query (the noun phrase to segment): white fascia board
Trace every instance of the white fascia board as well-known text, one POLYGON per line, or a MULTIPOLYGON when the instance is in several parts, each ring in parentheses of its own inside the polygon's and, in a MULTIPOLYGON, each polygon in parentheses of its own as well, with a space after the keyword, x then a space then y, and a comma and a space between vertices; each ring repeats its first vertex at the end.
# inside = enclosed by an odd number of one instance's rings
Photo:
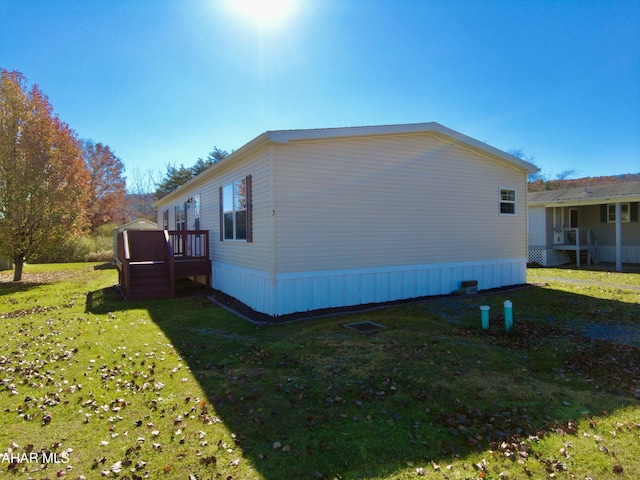
POLYGON ((285 144, 297 141, 305 141, 372 136, 395 135, 418 133, 428 133, 435 134, 450 140, 464 147, 490 155, 501 160, 508 165, 514 166, 528 173, 533 173, 540 171, 538 167, 496 148, 448 128, 436 122, 423 123, 349 127, 290 130, 268 131, 258 136, 180 187, 154 203, 154 207, 158 207, 176 200, 194 187, 201 184, 214 175, 217 170, 266 143, 279 144, 285 144))
POLYGON ((154 203, 153 206, 157 208, 165 204, 174 202, 177 199, 185 195, 192 189, 203 184, 216 174, 222 168, 226 165, 235 161, 239 158, 251 152, 269 141, 267 134, 262 134, 252 140, 220 161, 216 162, 198 175, 154 203))
POLYGON ((506 163, 520 168, 528 173, 535 173, 541 170, 538 167, 532 164, 510 154, 487 144, 436 123, 435 124, 434 133, 438 133, 452 139, 462 145, 478 151, 486 153, 499 158, 506 163))
POLYGON ((369 126, 326 128, 314 129, 290 130, 274 131, 266 132, 270 140, 274 143, 287 143, 295 141, 322 140, 324 139, 345 138, 367 136, 386 135, 427 132, 432 130, 435 122, 430 123, 408 124, 369 126))
POLYGON ((289 142, 370 136, 395 135, 418 133, 427 133, 438 134, 463 146, 497 157, 503 161, 531 173, 539 171, 538 167, 496 148, 448 128, 436 122, 425 123, 369 126, 297 130, 270 131, 265 134, 272 143, 285 144, 289 142))

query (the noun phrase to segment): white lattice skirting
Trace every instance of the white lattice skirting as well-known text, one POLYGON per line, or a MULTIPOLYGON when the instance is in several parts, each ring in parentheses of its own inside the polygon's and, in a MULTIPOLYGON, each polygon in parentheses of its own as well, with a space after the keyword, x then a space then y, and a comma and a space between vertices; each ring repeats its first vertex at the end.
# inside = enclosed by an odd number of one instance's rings
POLYGON ((565 264, 571 262, 566 252, 547 249, 528 249, 528 263, 535 263, 544 266, 553 266, 565 264))

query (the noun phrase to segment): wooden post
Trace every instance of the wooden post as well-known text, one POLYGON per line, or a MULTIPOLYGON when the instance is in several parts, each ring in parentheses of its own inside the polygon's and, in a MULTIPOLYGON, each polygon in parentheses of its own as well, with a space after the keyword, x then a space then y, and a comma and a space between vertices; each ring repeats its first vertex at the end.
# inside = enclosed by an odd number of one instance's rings
POLYGON ((616 271, 621 272, 622 270, 621 250, 622 246, 622 236, 621 203, 617 202, 615 205, 615 217, 616 221, 615 226, 616 257, 616 271))

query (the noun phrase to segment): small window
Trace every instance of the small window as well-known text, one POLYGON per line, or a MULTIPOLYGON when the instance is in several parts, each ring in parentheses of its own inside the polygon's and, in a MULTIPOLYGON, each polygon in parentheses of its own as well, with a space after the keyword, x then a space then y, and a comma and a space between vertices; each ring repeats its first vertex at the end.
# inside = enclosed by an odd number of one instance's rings
POLYGON ((516 213, 516 193, 515 189, 500 188, 500 214, 510 214, 512 215, 516 213))
POLYGON ((223 186, 221 190, 221 210, 222 218, 221 225, 223 233, 222 239, 227 240, 240 240, 251 241, 249 233, 250 225, 250 177, 246 177, 223 186))
MULTIPOLYGON (((628 223, 630 220, 630 203, 620 203, 621 219, 621 223, 628 223)), ((607 223, 616 223, 616 204, 607 204, 607 223)))

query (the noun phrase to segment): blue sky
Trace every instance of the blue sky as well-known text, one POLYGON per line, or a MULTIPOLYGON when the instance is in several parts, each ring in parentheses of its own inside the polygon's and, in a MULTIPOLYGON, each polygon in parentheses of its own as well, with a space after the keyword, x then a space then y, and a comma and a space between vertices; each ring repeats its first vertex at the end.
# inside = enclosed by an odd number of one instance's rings
MULTIPOLYGON (((521 148, 549 176, 574 168, 580 177, 640 172, 640 2, 619 0, 500 1, 378 0, 295 0, 283 15, 262 22, 230 0, 0 0, 0 68, 19 70, 46 93, 55 111, 82 137, 109 145, 131 174, 132 170, 165 172, 167 164, 190 165, 216 147, 230 151, 268 130, 428 122, 432 120, 503 150, 521 148)), ((277 13, 279 0, 263 0, 277 13)))

